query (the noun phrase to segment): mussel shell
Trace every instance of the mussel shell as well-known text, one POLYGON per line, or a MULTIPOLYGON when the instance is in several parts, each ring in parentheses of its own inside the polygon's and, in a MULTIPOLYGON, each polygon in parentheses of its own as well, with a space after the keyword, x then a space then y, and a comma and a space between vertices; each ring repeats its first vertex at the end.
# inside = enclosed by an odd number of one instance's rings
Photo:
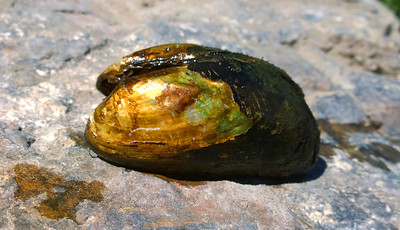
MULTIPOLYGON (((306 103, 301 89, 283 70, 266 61, 238 53, 234 53, 219 49, 190 44, 169 44, 149 48, 132 53, 110 67, 99 76, 97 83, 98 90, 108 96, 89 119, 85 134, 86 139, 92 149, 102 158, 112 163, 141 171, 162 174, 176 178, 191 179, 205 179, 256 176, 272 178, 282 178, 303 176, 313 166, 317 159, 319 148, 319 132, 314 118, 306 103), (132 140, 126 145, 127 134, 142 128, 133 122, 131 129, 115 123, 106 124, 119 113, 118 106, 105 108, 107 103, 121 104, 121 99, 129 97, 121 92, 129 92, 144 81, 152 82, 168 80, 171 76, 184 75, 194 76, 219 87, 227 87, 224 102, 229 99, 230 92, 234 104, 227 106, 234 112, 225 112, 226 114, 241 113, 237 116, 228 118, 213 118, 212 123, 217 125, 221 122, 243 124, 243 130, 231 136, 204 140, 206 144, 180 145, 174 143, 184 142, 191 133, 190 128, 176 128, 168 134, 172 140, 163 141, 158 137, 153 140, 152 131, 142 134, 148 139, 132 140), (110 117, 105 118, 105 110, 110 117), (231 119, 242 119, 237 122, 231 119), (100 127, 111 127, 105 129, 100 127)), ((191 92, 187 99, 181 92, 176 106, 181 106, 177 113, 184 113, 190 105, 200 100, 198 94, 208 93, 208 88, 192 86, 200 91, 195 94, 191 92)), ((199 138, 206 136, 222 136, 217 133, 207 133, 199 138)), ((143 116, 138 111, 133 111, 134 116, 143 116)), ((160 123, 154 119, 147 122, 160 123)), ((174 81, 175 86, 182 83, 174 81)), ((197 80, 189 80, 198 84, 197 80)), ((176 113, 170 117, 175 119, 176 113)))

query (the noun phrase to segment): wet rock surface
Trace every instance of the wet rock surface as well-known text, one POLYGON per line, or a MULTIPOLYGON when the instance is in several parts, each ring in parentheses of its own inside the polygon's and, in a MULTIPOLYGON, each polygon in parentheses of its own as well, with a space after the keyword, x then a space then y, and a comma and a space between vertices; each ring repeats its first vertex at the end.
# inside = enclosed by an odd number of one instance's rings
POLYGON ((400 176, 400 42, 399 23, 387 9, 374 0, 342 1, 331 0, 271 1, 211 1, 205 3, 194 1, 0 1, 0 148, 0 229, 53 228, 119 229, 124 228, 145 229, 400 229, 400 176), (157 44, 187 42, 227 49, 266 59, 286 70, 303 89, 308 104, 319 122, 321 133, 321 156, 315 168, 301 181, 289 181, 277 183, 256 178, 199 182, 182 182, 113 166, 97 158, 90 151, 83 138, 83 132, 89 114, 104 97, 95 88, 96 77, 109 65, 123 56, 137 50, 157 44), (21 197, 23 187, 36 183, 46 189, 24 188, 36 194, 21 197), (40 170, 36 180, 21 172, 21 168, 40 170), (87 185, 96 185, 98 189, 91 190, 94 195, 88 191, 87 185), (39 211, 44 203, 47 211, 39 211), (56 218, 48 213, 57 213, 56 218))

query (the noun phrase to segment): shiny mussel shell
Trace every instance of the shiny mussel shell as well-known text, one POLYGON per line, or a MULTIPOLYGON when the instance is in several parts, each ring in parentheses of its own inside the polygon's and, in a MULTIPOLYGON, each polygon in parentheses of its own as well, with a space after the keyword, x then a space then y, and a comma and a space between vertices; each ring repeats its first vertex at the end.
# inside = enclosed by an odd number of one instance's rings
POLYGON ((112 65, 98 77, 97 88, 108 97, 95 109, 88 122, 85 135, 90 147, 102 158, 112 163, 142 171, 189 179, 203 179, 254 176, 276 178, 295 177, 303 175, 316 163, 319 147, 319 132, 314 118, 305 102, 303 92, 284 71, 263 60, 245 55, 208 47, 189 44, 170 44, 150 48, 135 52, 112 65))

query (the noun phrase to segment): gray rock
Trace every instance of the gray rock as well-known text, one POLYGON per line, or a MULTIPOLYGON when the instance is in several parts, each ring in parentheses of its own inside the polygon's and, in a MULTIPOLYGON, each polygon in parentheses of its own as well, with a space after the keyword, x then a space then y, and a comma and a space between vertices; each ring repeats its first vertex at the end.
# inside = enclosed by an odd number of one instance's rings
POLYGON ((361 123, 365 120, 365 116, 364 111, 354 100, 350 95, 337 93, 336 94, 325 96, 317 99, 312 106, 314 113, 316 119, 328 119, 332 122, 341 123, 350 123, 357 124, 361 123))
POLYGON ((355 85, 354 94, 361 102, 361 104, 371 120, 376 121, 383 124, 381 130, 383 132, 389 137, 396 140, 400 140, 400 82, 393 79, 385 79, 378 75, 367 73, 362 74, 353 74, 349 75, 349 78, 354 79, 353 84, 355 85))
POLYGON ((400 188, 400 74, 399 70, 400 50, 399 21, 376 0, 339 1, 333 0, 232 1, 228 4, 224 1, 112 1, 6 1, 0 1, 0 176, 0 229, 253 229, 400 229, 400 199, 397 193, 400 188), (84 140, 83 133, 88 116, 104 97, 95 88, 96 77, 108 66, 123 56, 139 49, 163 43, 188 42, 228 49, 265 59, 286 70, 303 89, 308 103, 319 122, 321 130, 321 155, 316 166, 303 180, 278 183, 259 178, 250 178, 234 181, 183 182, 116 167, 92 155, 84 140), (94 184, 100 187, 89 189, 85 186, 94 184), (17 165, 25 165, 25 170, 18 170, 17 165), (33 175, 41 175, 25 181, 33 175), (73 195, 70 191, 82 191, 73 195))

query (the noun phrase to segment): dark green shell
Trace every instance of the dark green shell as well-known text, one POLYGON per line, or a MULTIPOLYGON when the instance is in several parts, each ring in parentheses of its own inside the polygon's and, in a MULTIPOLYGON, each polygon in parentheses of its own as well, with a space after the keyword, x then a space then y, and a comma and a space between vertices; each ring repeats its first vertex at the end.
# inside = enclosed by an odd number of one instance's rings
MULTIPOLYGON (((238 53, 234 53, 220 49, 188 44, 170 44, 145 49, 126 56, 119 62, 111 66, 98 77, 97 88, 107 97, 89 120, 86 132, 86 138, 90 146, 101 158, 121 166, 147 172, 188 179, 202 179, 225 178, 252 176, 274 178, 298 177, 308 172, 316 161, 319 149, 319 132, 314 118, 306 103, 301 89, 283 70, 263 60, 238 53), (230 114, 229 117, 208 115, 202 118, 206 123, 200 125, 216 124, 215 133, 207 133, 204 143, 208 145, 204 147, 200 144, 179 145, 180 140, 192 135, 188 129, 179 128, 168 134, 171 139, 165 140, 157 136, 152 140, 153 132, 143 133, 147 139, 124 141, 139 129, 141 133, 145 129, 135 123, 140 111, 124 112, 133 115, 132 119, 123 117, 132 123, 132 128, 126 127, 122 128, 117 124, 103 124, 116 119, 102 117, 107 110, 112 116, 118 113, 117 106, 121 106, 122 92, 128 92, 125 88, 133 89, 138 82, 165 79, 175 87, 186 83, 183 90, 168 91, 168 105, 175 103, 180 107, 173 110, 172 118, 184 113, 187 108, 193 109, 193 103, 199 103, 202 93, 206 94, 207 88, 192 80, 193 75, 220 87, 228 86, 226 95, 232 94, 232 98, 240 110, 243 117, 231 115, 239 112, 226 112, 228 108, 221 108, 220 114, 230 114), (229 126, 229 132, 235 128, 230 127, 243 122, 234 119, 246 119, 247 128, 229 138, 221 127, 229 126), (197 92, 185 96, 182 92, 186 90, 187 84, 197 92), (99 137, 100 128, 107 125, 112 128, 105 130, 104 138, 99 137), (190 79, 173 80, 179 71, 180 76, 186 74, 190 79), (105 107, 109 100, 113 100, 115 107, 105 107), (174 102, 172 98, 179 98, 180 102, 174 102), (112 136, 109 132, 116 132, 112 136)), ((215 94, 209 93, 210 103, 202 102, 201 106, 210 106, 216 100, 215 94)), ((161 96, 157 96, 155 102, 161 101, 161 96)))

